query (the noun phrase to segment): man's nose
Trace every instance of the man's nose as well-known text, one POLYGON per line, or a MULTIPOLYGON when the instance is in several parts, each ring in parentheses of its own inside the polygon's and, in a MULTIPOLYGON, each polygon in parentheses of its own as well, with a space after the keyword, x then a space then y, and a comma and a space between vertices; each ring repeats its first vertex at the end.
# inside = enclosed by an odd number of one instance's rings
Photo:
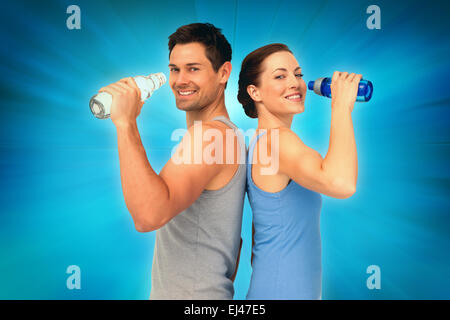
POLYGON ((189 79, 187 73, 181 70, 180 70, 175 80, 175 85, 179 86, 188 84, 189 83, 189 79))

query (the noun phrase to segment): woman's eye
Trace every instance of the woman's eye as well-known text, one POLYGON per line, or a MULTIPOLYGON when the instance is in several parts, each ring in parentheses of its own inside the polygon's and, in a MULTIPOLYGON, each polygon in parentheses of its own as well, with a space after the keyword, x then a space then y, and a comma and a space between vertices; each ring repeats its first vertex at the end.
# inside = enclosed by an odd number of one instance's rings
POLYGON ((305 75, 303 74, 296 74, 296 77, 301 78, 305 75))
POLYGON ((274 78, 276 79, 283 79, 286 77, 283 75, 279 75, 274 78))

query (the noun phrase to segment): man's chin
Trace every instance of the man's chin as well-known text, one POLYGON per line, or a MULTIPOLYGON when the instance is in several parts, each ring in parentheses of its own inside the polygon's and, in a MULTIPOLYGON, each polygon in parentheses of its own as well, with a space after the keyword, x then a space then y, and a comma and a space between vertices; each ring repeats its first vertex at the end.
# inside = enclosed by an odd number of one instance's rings
POLYGON ((176 107, 180 110, 185 111, 192 111, 201 109, 198 105, 194 103, 190 103, 180 102, 177 101, 176 103, 176 107))

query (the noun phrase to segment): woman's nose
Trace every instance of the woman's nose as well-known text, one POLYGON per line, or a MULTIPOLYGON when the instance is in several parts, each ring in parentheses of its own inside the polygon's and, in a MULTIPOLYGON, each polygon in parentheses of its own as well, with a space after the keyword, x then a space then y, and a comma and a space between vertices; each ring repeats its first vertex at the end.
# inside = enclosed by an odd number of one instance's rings
POLYGON ((298 78, 297 79, 296 75, 291 75, 289 78, 289 83, 288 81, 289 88, 299 88, 300 86, 300 82, 303 80, 298 78))

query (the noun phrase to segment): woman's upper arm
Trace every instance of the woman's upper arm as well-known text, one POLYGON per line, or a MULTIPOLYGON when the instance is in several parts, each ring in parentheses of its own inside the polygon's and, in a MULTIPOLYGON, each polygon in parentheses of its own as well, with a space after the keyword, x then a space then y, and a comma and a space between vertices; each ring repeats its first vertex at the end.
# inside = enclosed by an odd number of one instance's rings
POLYGON ((282 173, 286 174, 297 183, 308 189, 331 197, 343 199, 351 196, 351 192, 336 183, 335 177, 330 177, 322 168, 323 157, 318 152, 305 145, 295 133, 289 129, 281 127, 279 136, 280 146, 279 154, 280 160, 279 168, 282 173))

